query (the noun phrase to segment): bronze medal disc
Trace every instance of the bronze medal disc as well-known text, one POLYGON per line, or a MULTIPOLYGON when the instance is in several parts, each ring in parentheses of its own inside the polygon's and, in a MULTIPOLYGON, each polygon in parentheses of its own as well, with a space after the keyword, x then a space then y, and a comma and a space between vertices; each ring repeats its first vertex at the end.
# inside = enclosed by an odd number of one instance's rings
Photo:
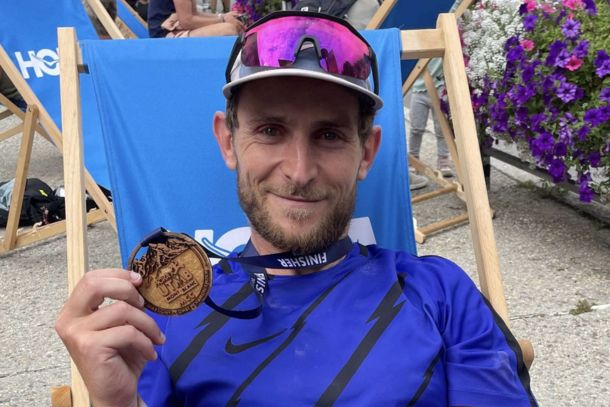
POLYGON ((145 307, 159 314, 166 315, 180 315, 196 309, 208 296, 212 285, 212 267, 209 259, 199 244, 191 238, 185 235, 169 232, 164 232, 164 241, 148 244, 146 253, 139 259, 134 259, 141 247, 139 245, 131 254, 128 267, 142 276, 143 281, 138 290, 145 300, 145 307))

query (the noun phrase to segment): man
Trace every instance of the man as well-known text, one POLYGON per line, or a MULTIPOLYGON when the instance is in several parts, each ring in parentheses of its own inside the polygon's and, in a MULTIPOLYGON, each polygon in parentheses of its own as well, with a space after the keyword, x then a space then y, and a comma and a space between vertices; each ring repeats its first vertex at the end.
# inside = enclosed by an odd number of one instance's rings
POLYGON ((216 112, 212 126, 226 167, 237 172, 239 201, 251 224, 252 236, 244 251, 215 266, 213 296, 225 311, 213 311, 204 305, 182 316, 166 317, 143 312, 143 300, 135 289, 143 283, 140 275, 114 269, 92 271, 78 284, 59 315, 56 328, 82 374, 95 406, 237 405, 422 405, 426 406, 467 405, 522 406, 537 405, 529 389, 529 378, 515 341, 462 270, 449 261, 434 256, 420 257, 350 242, 346 235, 354 206, 357 182, 366 178, 380 145, 381 129, 373 124, 374 113, 384 104, 376 93, 378 88, 374 54, 364 39, 344 21, 319 14, 290 12, 271 15, 249 28, 238 40, 229 61, 224 95, 228 98, 226 113, 216 112), (260 266, 241 265, 243 260, 260 261, 267 255, 279 260, 277 267, 267 267, 263 294, 256 296, 249 277, 263 274, 260 266), (260 315, 250 319, 229 318, 224 312, 252 309, 261 304, 260 315), (325 258, 321 265, 299 264, 300 257, 325 258), (100 307, 104 297, 117 300, 112 305, 100 307), (368 79, 372 72, 374 81, 373 92, 368 79))
POLYGON ((232 11, 227 13, 221 13, 215 14, 198 12, 195 0, 150 0, 148 4, 148 24, 149 34, 151 38, 158 38, 167 37, 171 38, 178 37, 215 36, 228 35, 236 35, 241 32, 245 28, 242 22, 237 18, 238 14, 232 11))

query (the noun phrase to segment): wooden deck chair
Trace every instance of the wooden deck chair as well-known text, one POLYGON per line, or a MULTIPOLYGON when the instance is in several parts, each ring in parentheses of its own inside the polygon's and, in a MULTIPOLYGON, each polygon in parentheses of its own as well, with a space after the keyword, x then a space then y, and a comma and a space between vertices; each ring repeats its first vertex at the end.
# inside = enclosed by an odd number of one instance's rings
MULTIPOLYGON (((72 119, 65 129, 68 154, 64 155, 68 216, 68 273, 70 290, 86 271, 87 259, 83 198, 82 150, 79 123, 78 67, 94 76, 107 151, 113 155, 110 167, 121 253, 124 265, 132 248, 149 231, 160 226, 190 234, 211 250, 222 254, 241 246, 248 238, 247 222, 237 204, 234 175, 227 171, 214 143, 209 126, 213 111, 224 109, 224 101, 220 91, 224 78, 224 68, 233 40, 225 37, 175 40, 109 42, 77 42, 73 31, 64 28, 60 33, 63 117, 72 119), (132 103, 135 99, 152 101, 147 114, 132 118, 129 110, 143 108, 132 103), (182 56, 180 60, 173 58, 156 60, 166 54, 182 56), (135 70, 142 76, 135 79, 125 74, 135 70), (145 84, 152 80, 160 86, 153 89, 145 84), (122 89, 120 102, 116 100, 116 89, 122 89), (185 112, 185 106, 196 111, 196 115, 185 112), (162 102, 154 96, 163 93, 162 102)), ((377 119, 384 129, 384 141, 370 176, 359 187, 358 201, 350 235, 364 243, 376 242, 382 246, 416 252, 409 198, 401 84, 397 54, 400 49, 396 30, 377 30, 363 33, 376 50, 380 63, 381 93, 386 103, 377 119)), ((463 66, 453 63, 462 56, 453 15, 441 15, 437 30, 402 31, 402 56, 408 58, 443 56, 455 67, 447 75, 453 106, 464 102, 465 76, 463 66)), ((506 309, 495 251, 479 250, 476 256, 481 269, 480 286, 498 313, 507 321, 506 309)), ((73 369, 72 390, 65 388, 55 392, 55 406, 87 405, 89 399, 77 373, 73 369)), ((466 155, 464 161, 474 179, 467 187, 467 192, 476 196, 481 191, 482 171, 468 163, 476 161, 478 149, 466 155)), ((490 216, 481 216, 473 224, 477 242, 494 242, 490 216)), ((454 109, 461 122, 456 128, 461 136, 474 123, 469 102, 454 109)), ((460 140, 460 148, 467 149, 477 138, 460 140)))
MULTIPOLYGON (((439 188, 433 191, 414 196, 412 200, 413 204, 421 203, 446 194, 453 193, 460 199, 467 204, 460 164, 460 159, 451 127, 441 109, 440 101, 429 73, 425 68, 429 60, 425 58, 418 61, 402 61, 403 87, 403 94, 406 95, 416 79, 421 76, 424 81, 432 102, 434 114, 438 121, 449 151, 456 168, 456 180, 446 180, 441 173, 425 163, 412 156, 409 156, 409 164, 433 181, 439 188)), ((432 27, 439 13, 449 12, 455 0, 447 0, 437 1, 416 6, 406 1, 385 0, 366 28, 369 29, 396 27, 403 29, 422 29, 432 27)), ((463 213, 422 226, 418 226, 416 230, 416 238, 418 243, 424 243, 427 237, 432 234, 467 221, 470 219, 467 211, 463 213)), ((457 19, 462 14, 474 0, 463 0, 454 12, 457 19)))
MULTIPOLYGON (((19 217, 32 149, 33 137, 36 132, 51 141, 61 151, 63 146, 61 131, 59 86, 56 31, 59 26, 75 26, 83 38, 98 38, 80 0, 63 0, 51 2, 43 0, 30 0, 25 8, 22 3, 6 1, 0 2, 0 13, 3 22, 0 28, 0 65, 28 105, 27 111, 23 112, 6 98, 0 98, 0 103, 7 107, 9 112, 20 118, 22 123, 2 134, 0 141, 22 132, 22 141, 17 162, 15 182, 6 230, 0 244, 0 252, 5 252, 65 232, 65 222, 57 222, 41 227, 18 231, 19 217)), ((86 141, 88 154, 87 167, 91 174, 87 173, 86 188, 100 209, 90 212, 87 217, 89 223, 101 221, 106 218, 114 225, 114 215, 110 203, 97 184, 108 187, 109 183, 104 155, 101 151, 103 144, 94 112, 88 112, 85 119, 87 134, 86 141)), ((110 31, 112 20, 98 0, 88 0, 102 22, 106 20, 110 31)), ((93 100, 92 86, 88 83, 85 87, 88 100, 93 100)), ((113 35, 120 35, 115 25, 113 35)))
POLYGON ((126 38, 149 38, 147 22, 143 20, 141 16, 124 0, 116 0, 119 23, 119 25, 123 32, 127 32, 126 38))

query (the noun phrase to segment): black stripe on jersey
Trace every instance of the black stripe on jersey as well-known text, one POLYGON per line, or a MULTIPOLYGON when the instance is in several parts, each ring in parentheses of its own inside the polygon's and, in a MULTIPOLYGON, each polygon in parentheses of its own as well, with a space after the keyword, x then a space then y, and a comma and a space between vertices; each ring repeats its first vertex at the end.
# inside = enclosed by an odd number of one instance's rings
POLYGON ((227 406, 236 406, 240 401, 240 397, 243 392, 264 369, 278 356, 286 349, 297 336, 305 326, 307 317, 316 309, 338 284, 344 280, 348 276, 352 273, 346 273, 343 277, 334 284, 329 287, 311 304, 307 308, 299 317, 291 327, 291 332, 285 340, 260 364, 256 368, 236 390, 229 401, 227 402, 227 406))
POLYGON ((427 387, 431 379, 434 372, 434 369, 436 365, 441 358, 443 353, 443 348, 441 348, 438 353, 429 365, 424 374, 424 379, 418 388, 415 394, 409 402, 408 401, 407 407, 415 406, 415 404, 419 399, 427 387))
MULTIPOLYGON (((209 338, 219 331, 230 318, 226 315, 214 311, 209 314, 197 327, 206 327, 196 335, 188 346, 178 357, 171 366, 169 370, 174 386, 192 361, 201 350, 209 338)), ((222 305, 223 308, 232 309, 248 297, 254 293, 249 282, 246 282, 239 290, 239 291, 227 299, 222 305)))
POLYGON ((510 330, 507 326, 502 318, 497 314, 492 306, 485 296, 481 294, 484 301, 492 312, 495 322, 503 334, 509 346, 516 356, 517 362, 517 372, 521 383, 530 401, 530 406, 537 407, 538 404, 531 390, 529 373, 523 359, 522 351, 517 341, 510 330))
POLYGON ((329 406, 336 402, 338 398, 361 365, 382 334, 394 319, 403 306, 406 301, 403 301, 395 305, 396 301, 401 297, 402 291, 400 285, 397 281, 388 291, 378 306, 368 319, 367 323, 376 320, 347 362, 321 396, 315 406, 329 406))

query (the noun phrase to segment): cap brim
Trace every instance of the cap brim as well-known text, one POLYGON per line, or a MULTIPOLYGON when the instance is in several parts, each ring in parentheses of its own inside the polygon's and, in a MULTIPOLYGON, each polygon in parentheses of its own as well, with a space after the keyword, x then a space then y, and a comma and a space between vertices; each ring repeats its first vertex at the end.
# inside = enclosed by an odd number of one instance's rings
POLYGON ((310 78, 317 79, 333 83, 349 88, 357 92, 371 100, 375 112, 383 107, 383 100, 376 94, 344 79, 324 72, 319 72, 296 68, 284 68, 280 69, 270 69, 254 73, 242 78, 234 80, 227 84, 223 88, 223 94, 228 99, 231 95, 232 89, 245 83, 255 80, 267 78, 291 76, 310 78))

